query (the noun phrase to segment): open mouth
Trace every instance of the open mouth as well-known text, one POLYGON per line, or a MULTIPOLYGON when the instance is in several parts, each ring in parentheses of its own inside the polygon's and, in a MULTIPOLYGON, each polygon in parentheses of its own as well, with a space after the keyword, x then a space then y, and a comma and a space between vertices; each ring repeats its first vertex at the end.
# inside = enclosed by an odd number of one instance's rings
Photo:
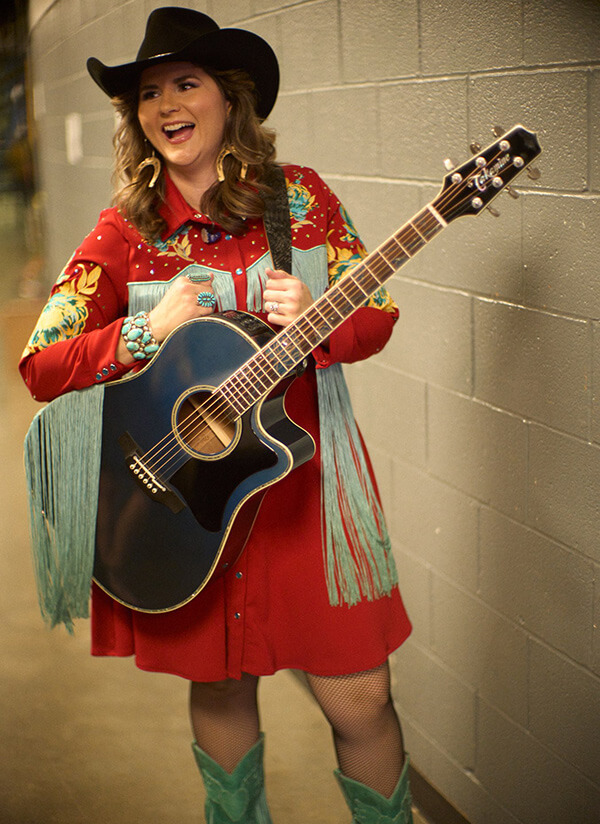
POLYGON ((185 123, 180 123, 164 125, 162 130, 169 141, 174 142, 187 139, 191 134, 194 128, 194 125, 190 123, 185 123))

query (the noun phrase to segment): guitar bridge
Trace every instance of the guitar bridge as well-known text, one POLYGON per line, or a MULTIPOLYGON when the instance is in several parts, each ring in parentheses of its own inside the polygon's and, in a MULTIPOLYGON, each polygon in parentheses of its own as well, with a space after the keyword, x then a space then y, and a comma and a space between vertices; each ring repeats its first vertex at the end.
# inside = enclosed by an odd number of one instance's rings
POLYGON ((125 455, 125 464, 135 482, 147 493, 150 498, 163 504, 176 514, 185 508, 185 504, 169 485, 162 482, 155 473, 150 470, 141 457, 139 447, 129 433, 125 432, 119 439, 119 444, 125 455))

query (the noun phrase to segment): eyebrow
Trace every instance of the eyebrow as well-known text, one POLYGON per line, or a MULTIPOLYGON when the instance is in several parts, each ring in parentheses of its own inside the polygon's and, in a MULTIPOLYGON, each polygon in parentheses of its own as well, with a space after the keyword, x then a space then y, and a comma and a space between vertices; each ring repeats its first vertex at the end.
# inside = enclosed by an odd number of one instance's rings
MULTIPOLYGON (((172 82, 176 84, 184 81, 190 79, 200 80, 200 77, 192 73, 187 73, 183 75, 173 78, 172 82)), ((140 86, 140 92, 146 90, 158 88, 158 83, 146 83, 140 86)))

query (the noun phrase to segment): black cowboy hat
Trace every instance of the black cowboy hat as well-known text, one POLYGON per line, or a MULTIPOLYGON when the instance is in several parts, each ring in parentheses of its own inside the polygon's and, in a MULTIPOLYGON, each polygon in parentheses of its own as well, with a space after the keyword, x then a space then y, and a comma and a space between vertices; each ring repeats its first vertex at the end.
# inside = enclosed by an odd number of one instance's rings
POLYGON ((112 67, 106 66, 98 58, 90 57, 87 62, 87 68, 93 79, 104 92, 111 97, 119 96, 135 87, 143 70, 149 66, 162 62, 189 61, 202 66, 224 69, 238 68, 246 71, 254 82, 257 93, 257 113, 260 118, 266 118, 274 106, 279 86, 279 70, 276 56, 267 42, 254 33, 239 29, 220 29, 216 22, 203 13, 181 7, 164 7, 153 10, 148 19, 144 38, 134 62, 112 67))

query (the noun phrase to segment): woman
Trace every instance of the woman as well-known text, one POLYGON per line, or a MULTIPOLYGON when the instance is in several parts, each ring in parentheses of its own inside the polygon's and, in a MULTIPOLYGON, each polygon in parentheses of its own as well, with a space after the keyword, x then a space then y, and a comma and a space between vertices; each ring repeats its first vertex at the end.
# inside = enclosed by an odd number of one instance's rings
MULTIPOLYGON (((388 655, 405 640, 411 629, 396 584, 395 570, 369 465, 344 392, 339 364, 366 358, 386 345, 398 313, 388 294, 380 290, 318 345, 286 394, 288 416, 313 436, 315 455, 268 488, 243 554, 227 573, 211 581, 197 596, 172 611, 150 613, 130 608, 92 583, 92 654, 135 655, 139 668, 176 674, 189 680, 194 753, 206 785, 208 822, 269 822, 262 770, 262 741, 257 703, 258 678, 285 667, 303 670, 315 697, 331 725, 339 764, 337 776, 356 821, 411 821, 407 768, 400 727, 390 696, 388 655)), ((273 193, 274 135, 261 124, 273 107, 278 89, 278 65, 270 46, 251 32, 221 28, 203 13, 172 7, 152 11, 136 61, 112 68, 91 57, 87 64, 92 77, 113 100, 121 117, 115 141, 120 191, 60 275, 21 361, 21 371, 34 397, 43 400, 110 381, 149 364, 167 337, 184 322, 234 308, 255 314, 277 330, 288 327, 365 252, 348 217, 334 195, 312 169, 284 166, 292 241, 293 273, 272 267, 264 215, 273 193)))

